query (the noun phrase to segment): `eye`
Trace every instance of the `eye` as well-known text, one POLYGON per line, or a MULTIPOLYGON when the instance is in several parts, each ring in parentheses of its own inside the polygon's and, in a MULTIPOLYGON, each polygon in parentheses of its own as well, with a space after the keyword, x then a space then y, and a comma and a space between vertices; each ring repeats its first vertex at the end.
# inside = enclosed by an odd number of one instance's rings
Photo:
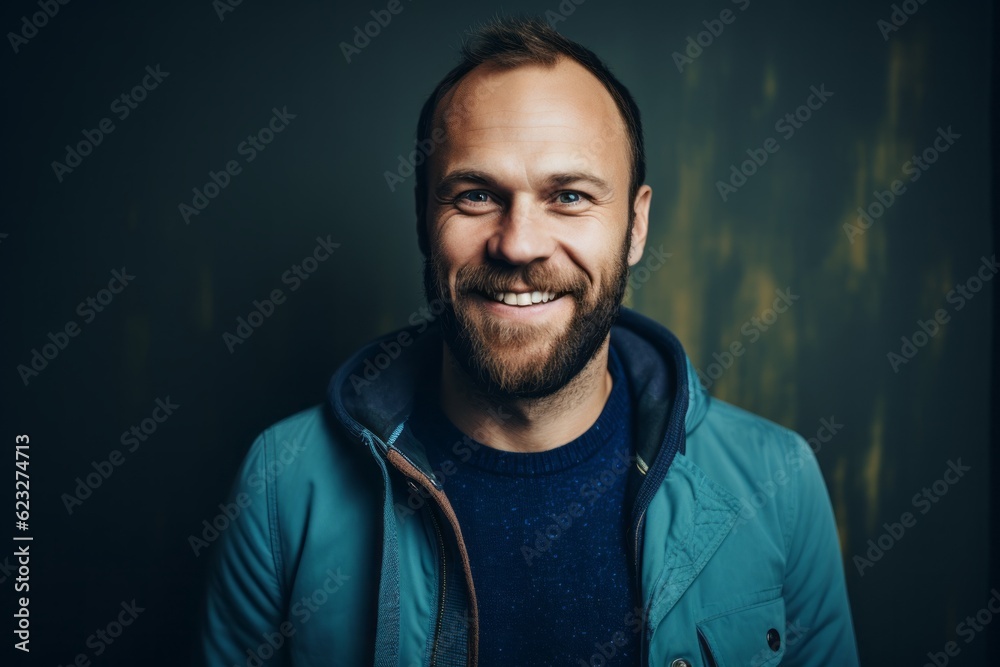
POLYGON ((480 206, 490 203, 491 196, 487 191, 481 190, 466 191, 457 197, 456 202, 480 206))
POLYGON ((583 197, 580 192, 571 191, 559 192, 556 198, 558 203, 561 204, 571 205, 583 202, 583 197))

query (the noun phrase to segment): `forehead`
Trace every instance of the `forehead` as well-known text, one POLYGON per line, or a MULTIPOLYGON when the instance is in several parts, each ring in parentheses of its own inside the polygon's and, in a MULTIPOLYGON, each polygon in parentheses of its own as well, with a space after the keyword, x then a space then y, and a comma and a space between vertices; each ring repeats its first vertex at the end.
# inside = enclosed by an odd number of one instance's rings
POLYGON ((610 93, 592 73, 576 61, 563 57, 551 66, 532 64, 506 69, 487 64, 476 67, 442 98, 436 109, 434 127, 444 129, 442 157, 447 162, 482 158, 495 159, 511 153, 559 163, 551 166, 569 169, 601 163, 609 170, 627 170, 630 156, 628 139, 624 121, 610 93))

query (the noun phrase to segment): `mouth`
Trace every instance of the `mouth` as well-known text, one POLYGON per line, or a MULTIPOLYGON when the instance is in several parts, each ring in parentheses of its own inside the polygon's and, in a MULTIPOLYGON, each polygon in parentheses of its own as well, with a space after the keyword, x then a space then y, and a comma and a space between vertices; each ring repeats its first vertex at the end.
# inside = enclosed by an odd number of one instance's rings
POLYGON ((510 306, 521 307, 527 307, 556 300, 563 295, 555 292, 545 291, 528 291, 524 292, 496 292, 485 296, 492 296, 493 300, 510 306))
POLYGON ((552 318, 568 315, 573 309, 573 301, 569 292, 533 291, 505 291, 501 292, 474 292, 475 298, 491 316, 520 322, 538 322, 552 318))

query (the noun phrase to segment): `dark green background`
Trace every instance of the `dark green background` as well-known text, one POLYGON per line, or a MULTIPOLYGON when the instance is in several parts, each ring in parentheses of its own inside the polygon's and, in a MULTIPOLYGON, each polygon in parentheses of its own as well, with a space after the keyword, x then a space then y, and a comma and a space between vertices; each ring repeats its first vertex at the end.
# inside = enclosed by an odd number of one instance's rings
MULTIPOLYGON (((464 29, 498 13, 559 11, 559 0, 503 3, 411 2, 348 65, 338 46, 386 3, 273 3, 245 0, 223 19, 207 0, 195 3, 68 4, 19 51, 3 53, 5 174, 0 266, 3 289, 3 443, 24 431, 32 435, 32 643, 31 664, 65 664, 87 649, 86 637, 113 618, 121 601, 134 599, 147 610, 94 664, 182 665, 191 649, 207 556, 194 557, 187 540, 225 497, 238 464, 256 433, 280 418, 321 401, 332 370, 362 342, 403 324, 423 303, 412 209, 412 177, 392 192, 383 177, 411 150, 420 103, 452 64, 464 29), (239 142, 268 123, 272 107, 285 108, 297 118, 187 226, 177 208, 236 154, 239 142), (119 444, 120 434, 149 415, 158 396, 182 406, 70 516, 59 499, 119 444), (137 278, 25 387, 16 370, 56 331, 124 265, 137 278), (289 297, 247 342, 230 353, 221 337, 276 287, 289 297), (50 165, 106 115, 117 128, 60 184, 50 165), (108 105, 158 64, 171 74, 126 120, 114 118, 108 105), (301 288, 291 293, 280 277, 327 235, 341 246, 301 288)), ((749 342, 739 329, 786 287, 801 297, 712 387, 712 393, 813 437, 826 417, 844 426, 818 453, 836 511, 860 651, 864 664, 919 665, 951 639, 962 646, 954 665, 988 665, 985 635, 965 644, 955 625, 984 606, 1000 574, 990 570, 991 419, 995 297, 993 282, 957 313, 945 295, 995 252, 990 104, 993 14, 987 2, 930 0, 885 41, 875 22, 892 13, 888 2, 774 3, 752 0, 745 12, 728 1, 667 4, 586 0, 556 28, 600 53, 635 96, 643 114, 653 199, 649 244, 671 258, 629 295, 629 303, 675 330, 699 369, 735 341, 749 342), (841 227, 901 174, 902 164, 950 125, 961 138, 852 245, 841 227), (973 469, 862 577, 851 560, 913 504, 910 500, 958 458, 973 469), (953 317, 912 361, 894 372, 885 357, 940 307, 953 317), (724 203, 714 184, 772 135, 782 148, 724 203), (728 7, 737 19, 681 74, 670 56, 728 7), (783 139, 773 126, 821 84, 835 94, 792 138, 783 139)), ((37 5, 22 0, 4 5, 0 29, 13 31, 37 5)), ((9 578, 0 585, 7 611, 15 598, 9 578)))

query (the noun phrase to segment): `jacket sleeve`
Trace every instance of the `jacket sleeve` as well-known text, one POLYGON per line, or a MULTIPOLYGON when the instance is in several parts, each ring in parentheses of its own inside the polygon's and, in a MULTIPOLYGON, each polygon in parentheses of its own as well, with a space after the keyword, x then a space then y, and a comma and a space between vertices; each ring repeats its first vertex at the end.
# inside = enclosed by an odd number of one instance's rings
POLYGON ((276 573, 281 572, 280 552, 273 520, 274 489, 267 483, 266 466, 274 454, 269 431, 265 431, 255 440, 244 460, 226 501, 208 521, 200 526, 201 536, 207 542, 215 535, 214 542, 201 553, 211 558, 196 650, 202 663, 208 667, 229 667, 233 665, 255 664, 273 667, 281 664, 281 653, 267 644, 267 637, 280 636, 284 605, 281 582, 276 573), (256 661, 250 661, 251 654, 257 657, 256 661))
POLYGON ((814 453, 800 434, 791 433, 794 443, 791 461, 793 493, 789 513, 792 518, 790 527, 783 595, 786 601, 785 655, 782 664, 793 666, 850 666, 860 664, 846 586, 845 575, 833 510, 824 480, 814 453))

